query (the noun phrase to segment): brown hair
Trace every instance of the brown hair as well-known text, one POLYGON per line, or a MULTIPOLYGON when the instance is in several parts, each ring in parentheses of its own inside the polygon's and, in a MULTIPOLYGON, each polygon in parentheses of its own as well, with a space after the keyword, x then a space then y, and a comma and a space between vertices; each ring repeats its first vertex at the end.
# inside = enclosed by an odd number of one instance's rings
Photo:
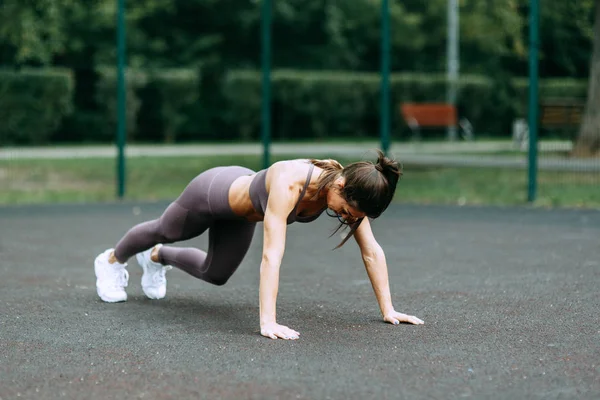
MULTIPOLYGON (((320 160, 310 159, 311 163, 324 170, 319 179, 317 195, 326 187, 331 184, 340 176, 345 178, 345 184, 341 191, 341 195, 350 206, 363 212, 370 218, 377 218, 385 211, 393 199, 398 181, 402 174, 402 167, 396 160, 386 157, 381 150, 376 150, 378 157, 377 162, 361 161, 349 164, 345 168, 335 160, 320 160)), ((355 232, 362 220, 362 219, 350 225, 351 231, 336 248, 342 246, 355 232)), ((345 224, 340 224, 333 234, 337 232, 345 224)))

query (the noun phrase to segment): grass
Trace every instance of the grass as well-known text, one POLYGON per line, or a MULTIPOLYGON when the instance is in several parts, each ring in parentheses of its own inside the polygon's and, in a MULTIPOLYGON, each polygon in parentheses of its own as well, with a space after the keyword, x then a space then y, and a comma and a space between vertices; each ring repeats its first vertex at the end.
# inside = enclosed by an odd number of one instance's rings
MULTIPOLYGON (((509 157, 513 157, 528 158, 528 150, 499 150, 497 151, 475 152, 462 152, 460 151, 452 152, 452 155, 455 156, 461 155, 475 157, 473 156, 488 157, 496 156, 509 157)), ((547 150, 538 152, 538 158, 554 158, 568 160, 573 159, 577 159, 570 156, 569 152, 565 151, 557 150, 547 150)), ((436 154, 436 152, 431 152, 431 154, 436 154)))
MULTIPOLYGON (((84 160, 22 160, 0 161, 0 204, 107 202, 115 200, 116 166, 114 159, 88 159, 84 160)), ((405 165, 405 173, 399 185, 395 201, 400 203, 518 205, 526 204, 527 182, 526 171, 520 170, 488 168, 428 168, 405 165)), ((218 156, 212 157, 146 157, 127 159, 127 199, 143 201, 173 200, 194 176, 209 168, 220 165, 241 165, 257 170, 261 168, 261 156, 218 156)), ((561 173, 540 171, 538 185, 538 199, 535 205, 557 207, 581 207, 600 208, 600 173, 561 173)), ((345 164, 355 159, 338 159, 345 164)))

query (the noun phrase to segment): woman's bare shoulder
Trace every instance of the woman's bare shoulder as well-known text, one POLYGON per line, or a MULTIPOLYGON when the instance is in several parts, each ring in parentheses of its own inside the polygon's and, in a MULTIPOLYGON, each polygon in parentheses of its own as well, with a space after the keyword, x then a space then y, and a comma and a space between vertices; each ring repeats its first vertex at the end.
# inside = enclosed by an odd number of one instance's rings
POLYGON ((311 164, 308 159, 293 159, 291 160, 284 160, 273 163, 269 169, 267 179, 275 178, 279 181, 285 181, 291 183, 305 179, 309 168, 311 164))

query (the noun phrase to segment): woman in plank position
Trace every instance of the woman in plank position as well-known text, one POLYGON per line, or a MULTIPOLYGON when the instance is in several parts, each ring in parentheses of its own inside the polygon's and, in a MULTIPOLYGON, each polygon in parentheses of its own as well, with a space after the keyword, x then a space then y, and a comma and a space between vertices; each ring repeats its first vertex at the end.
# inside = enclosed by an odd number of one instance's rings
POLYGON ((421 319, 395 311, 392 305, 385 254, 371 232, 369 218, 378 218, 391 202, 399 179, 402 174, 399 164, 379 151, 376 163, 364 161, 352 163, 344 167, 335 160, 298 159, 277 162, 268 168, 257 172, 238 166, 216 167, 203 172, 191 181, 180 196, 168 206, 160 218, 137 225, 128 231, 113 249, 108 249, 94 260, 98 296, 107 303, 127 300, 125 289, 128 283, 127 262, 134 254, 143 271, 141 283, 145 295, 153 300, 163 298, 166 293, 165 272, 173 266, 207 282, 217 285, 224 285, 239 266, 248 250, 258 221, 263 221, 264 240, 260 273, 259 297, 261 335, 272 338, 298 339, 298 332, 276 322, 276 299, 278 291, 280 265, 284 254, 287 225, 296 222, 312 222, 328 209, 340 220, 341 226, 349 225, 350 231, 338 248, 354 235, 385 322, 396 324, 403 322, 422 325, 421 319), (209 229, 209 248, 207 252, 192 248, 180 248, 161 245, 191 239, 209 229))

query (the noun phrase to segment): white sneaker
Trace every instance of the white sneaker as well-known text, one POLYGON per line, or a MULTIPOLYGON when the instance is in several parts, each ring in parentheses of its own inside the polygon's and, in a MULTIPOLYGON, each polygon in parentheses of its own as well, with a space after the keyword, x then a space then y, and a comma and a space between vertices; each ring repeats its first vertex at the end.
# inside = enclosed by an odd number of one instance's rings
POLYGON ((97 292, 100 298, 106 302, 119 302, 127 300, 127 295, 124 288, 128 285, 128 272, 125 268, 128 264, 114 263, 109 263, 108 259, 113 249, 109 249, 96 257, 94 265, 95 269, 97 292))
MULTIPOLYGON (((143 271, 141 282, 142 288, 147 297, 151 299, 161 299, 165 297, 166 293, 166 287, 167 283, 165 273, 173 267, 171 266, 166 266, 151 260, 151 253, 153 248, 149 249, 136 255, 136 258, 143 271)), ((160 248, 163 245, 159 244, 154 247, 160 248)))

